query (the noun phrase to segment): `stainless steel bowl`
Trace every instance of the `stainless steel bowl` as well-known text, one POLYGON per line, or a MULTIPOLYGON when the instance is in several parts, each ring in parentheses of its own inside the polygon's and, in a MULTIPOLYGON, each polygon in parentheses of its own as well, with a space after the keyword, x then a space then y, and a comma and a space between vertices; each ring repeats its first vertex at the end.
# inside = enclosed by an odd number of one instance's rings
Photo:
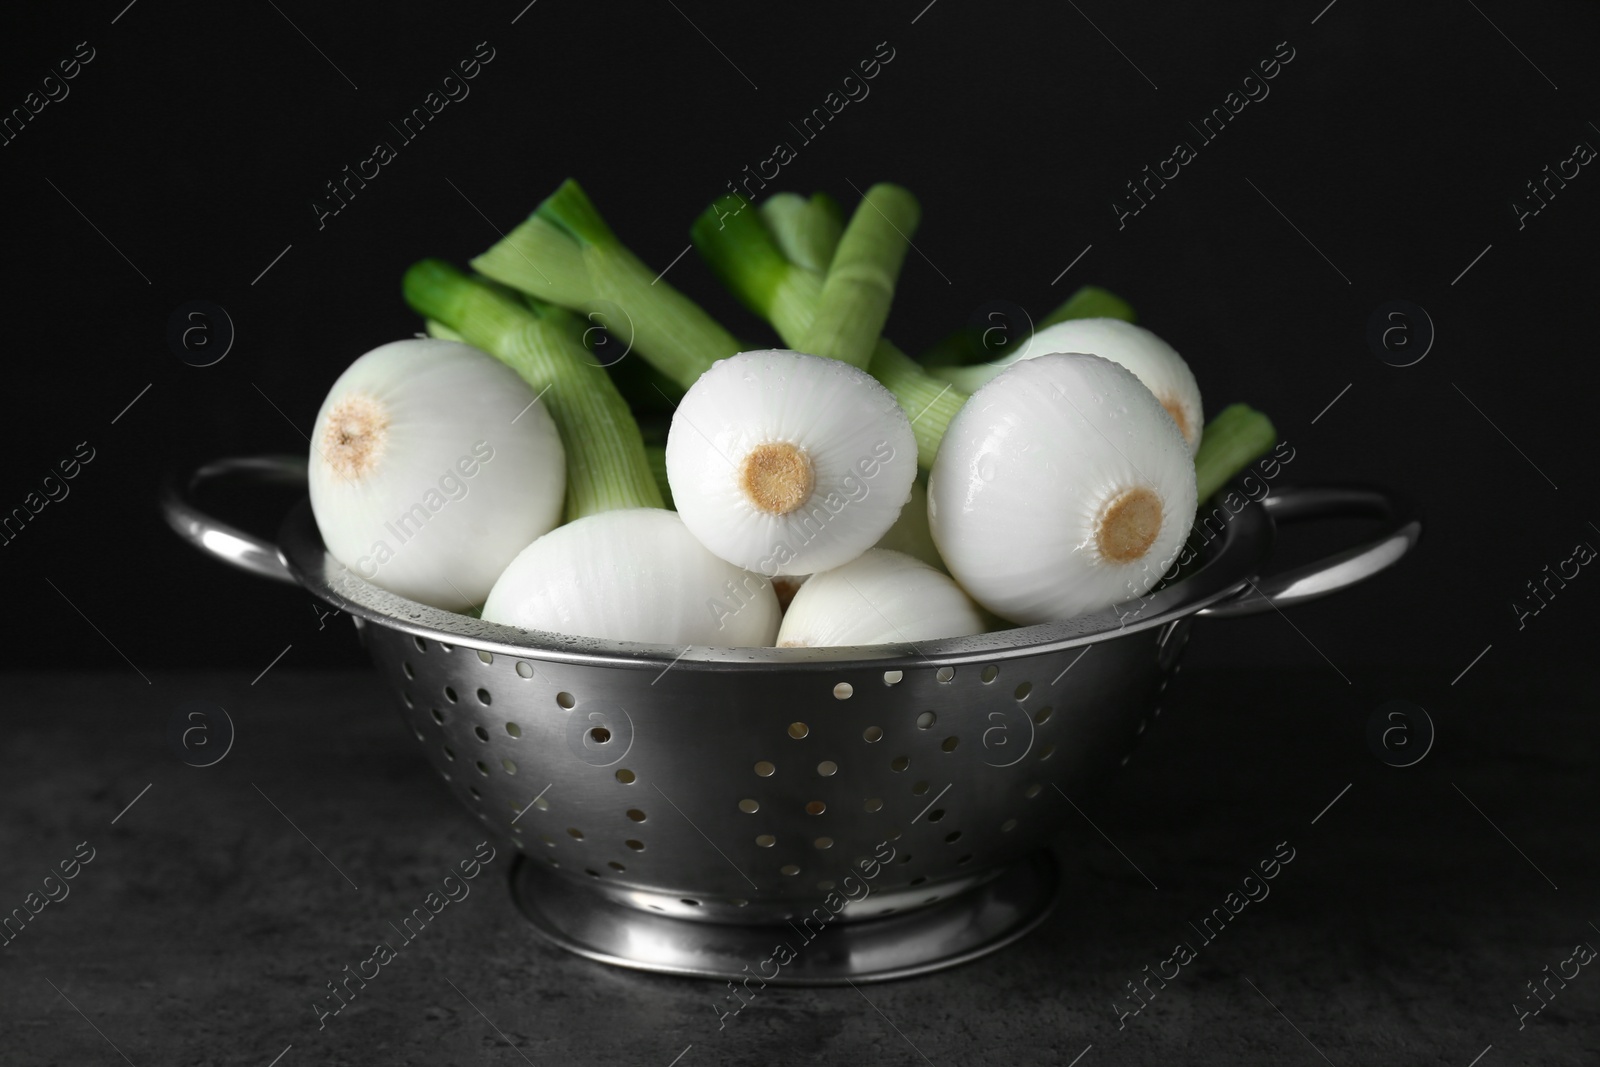
POLYGON ((1416 542, 1421 524, 1380 491, 1356 488, 1282 489, 1232 515, 1188 569, 1147 598, 1073 620, 916 645, 798 650, 681 647, 603 642, 519 630, 420 605, 370 584, 326 554, 305 499, 288 514, 275 546, 201 512, 190 495, 204 481, 303 481, 303 458, 268 458, 216 462, 163 490, 163 511, 178 533, 224 562, 304 588, 349 616, 425 754, 470 812, 519 853, 512 892, 536 930, 567 949, 607 963, 665 972, 807 985, 885 979, 934 970, 988 953, 1023 935, 1049 913, 1059 882, 1049 848, 1070 798, 1122 762, 1155 716, 1196 616, 1224 617, 1278 609, 1352 585, 1397 562, 1416 542), (1263 577, 1278 522, 1325 516, 1371 516, 1383 524, 1376 538, 1291 572, 1263 577))

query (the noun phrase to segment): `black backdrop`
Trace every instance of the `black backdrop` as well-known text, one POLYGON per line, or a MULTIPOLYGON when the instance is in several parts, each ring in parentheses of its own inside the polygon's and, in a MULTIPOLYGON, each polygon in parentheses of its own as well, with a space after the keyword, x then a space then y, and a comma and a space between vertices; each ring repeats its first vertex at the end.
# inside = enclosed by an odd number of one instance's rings
MULTIPOLYGON (((7 222, 8 367, 0 507, 9 512, 85 441, 94 458, 0 553, 10 622, 0 655, 10 667, 106 668, 127 675, 205 663, 253 675, 288 645, 285 666, 347 665, 362 658, 347 623, 319 617, 309 596, 224 569, 172 537, 154 508, 160 473, 220 455, 299 450, 325 388, 357 354, 418 328, 397 294, 400 271, 423 254, 466 260, 569 175, 579 177, 637 253, 662 268, 685 248, 688 221, 713 196, 785 141, 796 153, 772 188, 827 189, 848 204, 872 180, 897 180, 918 193, 925 212, 888 332, 916 351, 998 298, 1042 314, 1080 283, 1112 287, 1193 362, 1211 411, 1240 398, 1270 413, 1296 452, 1292 481, 1372 481, 1410 492, 1429 522, 1421 551, 1389 576, 1292 614, 1205 624, 1190 649, 1195 662, 1336 664, 1361 693, 1364 666, 1418 661, 1438 673, 1436 700, 1487 645, 1479 675, 1588 654, 1600 578, 1583 571, 1520 629, 1511 602, 1584 539, 1598 547, 1591 322, 1600 175, 1586 165, 1520 225, 1512 204, 1527 183, 1600 139, 1593 51, 1600 11, 1580 2, 1194 4, 712 3, 307 4, 100 0, 5 12, 0 108, 42 106, 0 149, 7 222), (195 299, 224 306, 237 329, 230 354, 211 367, 186 366, 166 339, 173 311, 195 299), (1399 298, 1424 308, 1437 334, 1425 359, 1405 368, 1381 362, 1366 339, 1374 309, 1399 298), (492 50, 492 58, 411 144, 389 129, 464 59, 492 50), (810 144, 792 128, 863 61, 888 49, 894 56, 810 144), (312 201, 382 139, 398 153, 337 215, 318 220, 312 201), (1210 144, 1190 130, 1258 68, 1276 54, 1293 56, 1210 144), (1119 219, 1114 204, 1183 139, 1198 151, 1138 214, 1119 219)), ((743 335, 762 336, 691 252, 668 275, 743 335)), ((262 497, 238 515, 269 530, 284 502, 262 497)), ((1306 531, 1288 538, 1306 554, 1356 530, 1306 531)))

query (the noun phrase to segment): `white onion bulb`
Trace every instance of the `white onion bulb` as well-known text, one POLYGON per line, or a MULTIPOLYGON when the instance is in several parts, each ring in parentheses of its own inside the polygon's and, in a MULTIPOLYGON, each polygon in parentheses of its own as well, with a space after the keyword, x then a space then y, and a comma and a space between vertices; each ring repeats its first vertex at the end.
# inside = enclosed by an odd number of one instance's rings
POLYGON ((1177 555, 1196 511, 1196 475, 1187 443, 1152 393, 1126 368, 1096 355, 1051 353, 1017 362, 975 393, 951 421, 929 477, 929 516, 932 535, 952 575, 972 597, 999 616, 1023 624, 1065 619, 1141 595, 1160 579, 1177 555))
POLYGON ((1198 449, 1204 424, 1200 390, 1191 369, 1172 346, 1145 328, 1114 318, 1087 318, 1062 321, 1034 333, 1016 353, 986 366, 997 371, 1024 359, 1055 353, 1087 353, 1101 356, 1130 370, 1155 396, 1177 424, 1192 454, 1198 449))
POLYGON ((982 633, 989 627, 979 608, 951 578, 920 560, 899 552, 876 548, 837 568, 812 575, 796 594, 785 615, 776 641, 780 647, 813 647, 911 643, 982 633))
POLYGON ((564 452, 554 424, 517 374, 490 356, 465 344, 435 339, 408 339, 380 346, 357 359, 333 384, 314 422, 308 472, 311 503, 325 546, 335 559, 373 583, 407 598, 457 612, 481 603, 502 570, 522 548, 560 522, 565 482, 564 452))
POLYGON ((835 360, 783 350, 745 352, 719 361, 703 374, 678 405, 667 437, 666 460, 674 502, 687 527, 717 556, 766 576, 804 574, 841 565, 871 546, 892 525, 906 501, 917 467, 916 443, 908 420, 891 393, 864 371, 835 360))
POLYGON ((483 619, 522 628, 604 640, 723 647, 772 646, 781 616, 771 582, 712 555, 689 531, 676 513, 654 508, 628 508, 586 516, 546 534, 519 553, 492 588, 483 611, 483 619))

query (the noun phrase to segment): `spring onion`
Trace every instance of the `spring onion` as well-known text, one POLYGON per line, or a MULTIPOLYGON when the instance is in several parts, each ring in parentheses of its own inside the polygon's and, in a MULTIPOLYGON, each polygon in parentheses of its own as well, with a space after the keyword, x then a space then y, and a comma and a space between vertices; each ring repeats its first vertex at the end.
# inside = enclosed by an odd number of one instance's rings
POLYGON ((564 450, 554 424, 516 374, 480 351, 449 340, 409 339, 380 346, 356 360, 335 382, 316 416, 307 470, 314 517, 330 555, 369 581, 408 598, 448 610, 463 610, 481 604, 500 572, 526 544, 553 528, 560 519, 565 479, 564 450))
POLYGON ((768 582, 712 555, 690 534, 676 514, 663 509, 638 427, 605 369, 592 360, 575 330, 581 322, 566 312, 543 305, 532 306, 435 260, 413 265, 404 279, 405 296, 414 309, 478 345, 515 369, 548 407, 568 453, 566 524, 527 545, 501 572, 483 607, 484 619, 525 628, 607 640, 731 646, 770 645, 780 620, 776 598, 768 582))
POLYGON ((894 551, 876 548, 837 568, 812 575, 797 591, 785 615, 777 640, 779 647, 817 647, 919 642, 982 633, 989 627, 983 613, 951 578, 916 558, 894 551))
MULTIPOLYGON (((922 366, 881 336, 920 209, 905 189, 874 184, 847 220, 830 197, 778 194, 758 205, 738 197, 721 197, 693 223, 694 245, 738 299, 774 327, 786 348, 750 350, 624 246, 580 187, 565 182, 511 233, 474 261, 484 279, 426 260, 406 274, 405 293, 436 339, 411 342, 472 354, 499 374, 496 402, 519 401, 516 419, 544 419, 543 458, 558 476, 536 478, 547 515, 489 585, 482 617, 522 628, 609 640, 728 646, 901 644, 1073 617, 1144 593, 1167 574, 1193 521, 1198 494, 1212 493, 1274 440, 1270 421, 1240 404, 1226 409, 1207 426, 1195 378, 1172 347, 1136 325, 1127 302, 1092 286, 1078 291, 1000 359, 974 366, 971 329, 946 340, 922 366)), ((373 443, 399 423, 350 402, 324 432, 347 453, 381 464, 391 453, 373 443)), ((456 428, 472 423, 455 404, 456 428)))
MULTIPOLYGON (((824 288, 824 277, 787 258, 769 226, 738 197, 723 197, 713 203, 694 223, 690 231, 696 248, 728 288, 752 311, 768 320, 787 344, 799 347, 812 329, 824 288)), ((885 338, 879 339, 866 368, 893 394, 909 417, 916 437, 920 466, 931 466, 947 423, 965 401, 968 393, 934 376, 885 338)))
POLYGON ((613 508, 635 506, 659 507, 662 502, 646 463, 637 423, 605 371, 582 346, 583 321, 557 307, 541 304, 537 309, 489 284, 468 277, 447 263, 432 259, 418 262, 407 271, 402 284, 407 301, 416 309, 505 363, 531 387, 554 419, 567 454, 566 521, 613 508))
POLYGON ((674 416, 665 451, 672 494, 684 523, 715 555, 763 575, 800 575, 839 566, 865 551, 893 525, 907 499, 916 474, 916 446, 909 422, 892 395, 866 372, 834 359, 788 351, 760 351, 739 354, 715 363, 689 390, 674 416))
POLYGON ((1179 427, 1192 452, 1198 449, 1204 420, 1200 392, 1192 371, 1175 349, 1149 330, 1116 318, 1083 318, 1063 321, 1037 331, 1014 352, 991 363, 940 369, 934 373, 963 388, 974 390, 1015 362, 1045 354, 1078 352, 1098 355, 1128 368, 1151 390, 1179 427))
MULTIPOLYGON (((471 263, 480 273, 545 301, 586 313, 622 310, 634 325, 633 350, 686 390, 714 363, 746 348, 688 298, 645 265, 623 245, 576 182, 568 180, 535 209, 535 213, 471 263)), ((811 326, 824 283, 821 271, 791 264, 749 202, 729 196, 717 202, 695 226, 697 247, 706 252, 698 233, 703 229, 718 230, 720 217, 731 220, 737 231, 758 233, 769 254, 762 265, 774 272, 762 280, 784 291, 763 295, 791 305, 778 329, 786 344, 800 349, 803 332, 811 326)), ((932 376, 908 356, 880 338, 866 368, 894 395, 913 423, 921 466, 931 465, 943 427, 967 394, 932 376)), ((824 204, 810 218, 820 229, 829 226, 829 210, 824 204)), ((779 324, 758 306, 753 309, 779 324)))
POLYGON ((772 584, 758 575, 739 569, 708 552, 672 511, 640 507, 605 512, 567 523, 531 544, 509 566, 491 591, 483 612, 484 619, 524 628, 609 640, 685 645, 744 647, 772 645, 781 618, 772 584))
POLYGON ((929 520, 933 537, 953 577, 975 600, 999 616, 1023 624, 1065 619, 1143 594, 1163 576, 1187 536, 1196 511, 1196 474, 1185 439, 1152 393, 1126 368, 1096 355, 1051 353, 1015 363, 980 389, 952 421, 929 478, 929 520))

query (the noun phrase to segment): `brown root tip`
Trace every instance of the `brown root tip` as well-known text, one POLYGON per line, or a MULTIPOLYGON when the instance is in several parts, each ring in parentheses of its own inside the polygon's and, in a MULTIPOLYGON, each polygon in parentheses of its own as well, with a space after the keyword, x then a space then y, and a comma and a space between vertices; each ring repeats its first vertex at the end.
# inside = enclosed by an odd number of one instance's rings
POLYGON ((748 500, 759 509, 775 515, 785 515, 802 506, 809 498, 815 486, 814 470, 805 451, 788 442, 769 442, 757 446, 746 456, 739 473, 741 486, 748 500))
POLYGON ((1161 400, 1161 404, 1178 427, 1186 442, 1192 442, 1191 427, 1182 407, 1174 396, 1161 400))
POLYGON ((1151 489, 1142 486, 1122 491, 1111 498, 1103 507, 1096 523, 1095 542, 1101 558, 1118 563, 1129 563, 1142 558, 1157 538, 1161 528, 1163 513, 1160 497, 1151 489))
POLYGON ((351 393, 341 398, 329 412, 320 444, 320 453, 335 474, 349 481, 359 480, 376 467, 385 450, 389 420, 387 410, 379 401, 363 393, 351 393))

